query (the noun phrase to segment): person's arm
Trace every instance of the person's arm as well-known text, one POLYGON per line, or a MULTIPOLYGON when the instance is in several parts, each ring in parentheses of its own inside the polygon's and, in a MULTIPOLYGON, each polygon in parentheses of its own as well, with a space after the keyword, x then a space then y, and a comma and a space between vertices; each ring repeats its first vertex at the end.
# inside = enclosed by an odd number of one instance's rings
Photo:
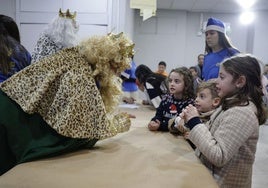
POLYGON ((163 121, 164 118, 163 115, 164 108, 163 101, 162 101, 159 106, 156 110, 156 114, 155 115, 151 120, 152 121, 159 121, 159 126, 157 130, 160 131, 168 131, 168 124, 164 124, 163 121))
POLYGON ((251 135, 253 135, 254 131, 256 132, 256 140, 257 138, 258 124, 258 120, 252 109, 249 109, 249 107, 234 107, 218 115, 217 117, 213 122, 211 129, 217 129, 212 134, 206 125, 201 123, 193 127, 189 134, 189 138, 206 158, 213 164, 216 166, 221 167, 231 160, 231 159, 238 151, 241 146, 244 145, 251 135))

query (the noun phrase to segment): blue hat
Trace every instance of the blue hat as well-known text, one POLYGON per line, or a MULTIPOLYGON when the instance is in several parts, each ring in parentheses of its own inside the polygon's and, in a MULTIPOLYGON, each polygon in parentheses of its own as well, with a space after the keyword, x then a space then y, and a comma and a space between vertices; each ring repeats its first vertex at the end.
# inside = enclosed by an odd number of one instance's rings
POLYGON ((221 32, 221 33, 225 33, 225 27, 222 21, 219 20, 214 18, 209 18, 207 22, 206 31, 211 30, 215 30, 221 32))

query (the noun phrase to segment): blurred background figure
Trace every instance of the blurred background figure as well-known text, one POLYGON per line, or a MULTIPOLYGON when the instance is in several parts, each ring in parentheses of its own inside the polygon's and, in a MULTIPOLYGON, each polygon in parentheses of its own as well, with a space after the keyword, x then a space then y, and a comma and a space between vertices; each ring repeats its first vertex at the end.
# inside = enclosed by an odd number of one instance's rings
POLYGON ((154 73, 160 74, 166 77, 168 76, 168 73, 166 71, 166 62, 162 61, 161 60, 158 64, 158 70, 154 73))
POLYGON ((138 87, 144 93, 147 99, 142 101, 142 104, 150 104, 154 106, 156 109, 159 106, 162 99, 162 96, 168 92, 168 86, 166 81, 166 77, 160 74, 155 73, 147 66, 143 64, 140 64, 136 69, 135 74, 137 79, 136 80, 138 87))
POLYGON ((126 103, 131 104, 136 103, 134 102, 138 100, 138 87, 136 83, 136 75, 135 77, 136 65, 134 60, 134 56, 132 56, 131 59, 132 59, 131 63, 131 67, 130 68, 125 70, 125 71, 121 73, 121 77, 123 81, 122 84, 123 96, 122 101, 126 103))
POLYGON ((79 25, 76 21, 76 12, 72 13, 71 13, 68 8, 66 12, 61 12, 61 8, 57 17, 53 19, 53 20, 45 29, 40 35, 39 39, 37 40, 37 44, 35 45, 34 50, 32 53, 32 63, 34 63, 45 57, 53 54, 60 50, 61 50, 68 47, 72 47, 76 45, 78 41, 77 37, 77 33, 79 29, 79 25))
POLYGON ((197 60, 198 58, 198 64, 196 66, 197 71, 198 75, 198 77, 202 79, 202 72, 204 60, 204 54, 199 54, 197 60))
POLYGON ((196 96, 196 92, 199 85, 202 81, 200 77, 198 75, 198 70, 197 66, 193 66, 189 68, 190 71, 193 77, 193 81, 194 93, 196 96))
POLYGON ((10 36, 17 40, 20 44, 21 41, 20 40, 20 35, 18 27, 16 23, 11 17, 4 15, 0 15, 0 23, 3 24, 4 28, 5 28, 9 35, 10 36))
POLYGON ((27 66, 30 65, 31 61, 31 56, 29 52, 20 44, 20 37, 19 30, 15 21, 10 17, 4 15, 0 15, 0 60, 1 58, 0 65, 0 82, 4 81, 27 66))

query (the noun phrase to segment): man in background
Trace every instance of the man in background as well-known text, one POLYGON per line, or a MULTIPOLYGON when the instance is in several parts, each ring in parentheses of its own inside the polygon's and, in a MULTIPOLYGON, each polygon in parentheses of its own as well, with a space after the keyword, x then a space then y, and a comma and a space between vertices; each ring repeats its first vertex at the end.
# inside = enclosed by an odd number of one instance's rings
POLYGON ((198 75, 198 77, 202 79, 202 71, 204 59, 204 54, 199 54, 198 57, 198 64, 196 66, 197 71, 198 75))

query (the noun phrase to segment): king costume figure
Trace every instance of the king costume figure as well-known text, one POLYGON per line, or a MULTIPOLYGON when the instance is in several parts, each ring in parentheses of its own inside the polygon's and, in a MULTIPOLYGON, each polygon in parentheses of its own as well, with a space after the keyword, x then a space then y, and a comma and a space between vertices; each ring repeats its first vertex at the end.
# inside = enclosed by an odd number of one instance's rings
POLYGON ((68 8, 66 12, 64 12, 60 9, 57 17, 53 19, 51 23, 49 23, 42 33, 41 33, 32 53, 32 63, 38 62, 39 61, 43 58, 45 57, 53 54, 60 50, 77 45, 78 40, 78 36, 77 34, 79 30, 79 25, 76 19, 77 12, 71 13, 69 9, 68 8))
POLYGON ((118 76, 121 72, 130 67, 130 62, 133 55, 134 44, 122 33, 116 35, 110 34, 106 36, 93 36, 82 42, 77 46, 64 49, 29 66, 7 80, 0 85, 0 149, 1 153, 0 158, 0 175, 6 172, 17 164, 46 157, 56 156, 64 153, 93 147, 98 140, 107 138, 128 130, 131 124, 130 117, 132 116, 123 112, 117 114, 115 109, 117 107, 122 93, 121 88, 121 80, 118 76))

